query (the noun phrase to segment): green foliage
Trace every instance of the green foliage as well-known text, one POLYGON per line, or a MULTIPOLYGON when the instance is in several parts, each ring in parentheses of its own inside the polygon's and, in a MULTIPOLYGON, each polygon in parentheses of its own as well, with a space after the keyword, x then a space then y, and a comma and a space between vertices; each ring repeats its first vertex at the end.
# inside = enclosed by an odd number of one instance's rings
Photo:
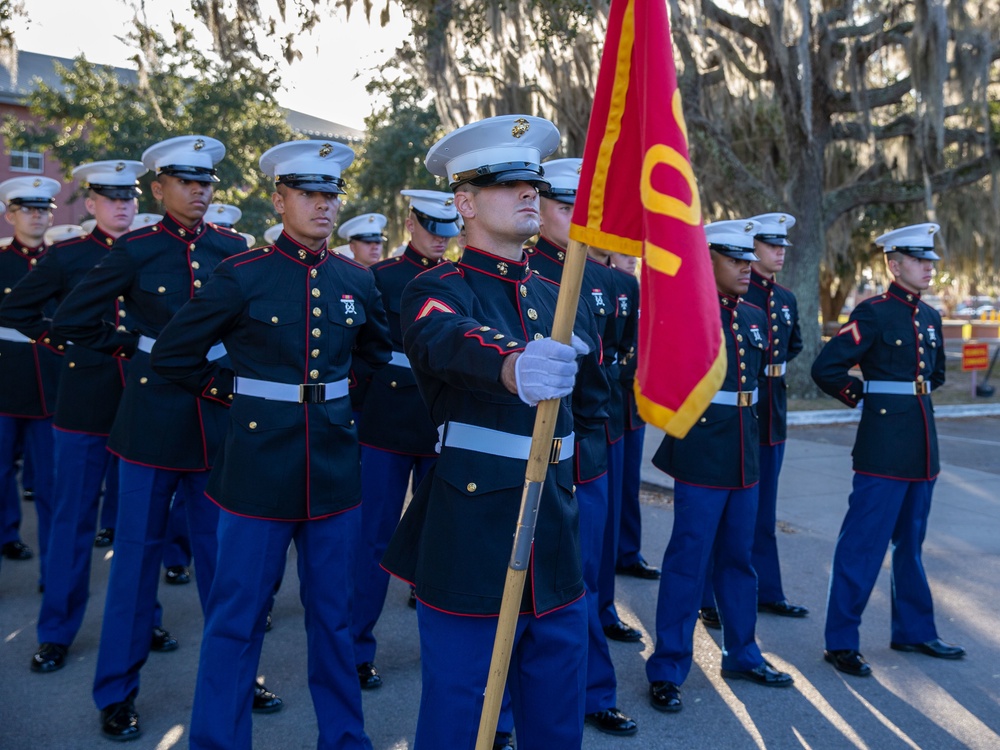
MULTIPOLYGON (((273 96, 280 82, 273 70, 255 68, 242 61, 236 63, 214 60, 196 48, 188 31, 176 24, 174 41, 168 44, 162 37, 139 23, 131 40, 143 51, 135 57, 140 71, 136 80, 119 80, 112 68, 93 65, 80 56, 70 68, 60 68, 61 88, 40 85, 26 103, 37 120, 34 124, 9 118, 3 125, 3 133, 13 149, 49 150, 58 159, 67 175, 74 166, 87 161, 116 158, 139 160, 146 147, 171 136, 198 133, 217 138, 227 146, 227 155, 218 167, 220 180, 214 200, 239 206, 244 213, 238 229, 261 237, 265 229, 276 221, 270 201, 271 185, 257 164, 261 152, 294 136, 273 96)), ((152 175, 145 175, 140 211, 160 212, 148 188, 152 175)))
POLYGON ((367 86, 370 93, 381 93, 388 97, 387 105, 366 118, 366 136, 361 148, 357 149, 357 158, 346 173, 348 199, 340 214, 344 220, 368 212, 384 213, 389 219, 387 233, 392 247, 406 240, 404 225, 408 210, 407 202, 398 195, 401 189, 448 189, 426 170, 423 162, 428 146, 439 136, 440 124, 436 111, 426 92, 414 79, 404 77, 393 80, 378 78, 367 86))

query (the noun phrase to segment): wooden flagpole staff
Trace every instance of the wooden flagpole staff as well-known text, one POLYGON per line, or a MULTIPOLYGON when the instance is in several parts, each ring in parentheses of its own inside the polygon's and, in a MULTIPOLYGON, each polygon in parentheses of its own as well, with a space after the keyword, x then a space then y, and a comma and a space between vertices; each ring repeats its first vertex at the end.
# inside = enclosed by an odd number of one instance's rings
MULTIPOLYGON (((509 667, 520 604, 522 599, 529 562, 540 500, 552 449, 552 443, 560 403, 560 399, 549 399, 538 404, 519 515, 504 588, 475 750, 492 750, 502 698, 509 667)), ((566 255, 551 335, 552 339, 569 345, 579 302, 586 257, 586 245, 571 239, 566 255)))

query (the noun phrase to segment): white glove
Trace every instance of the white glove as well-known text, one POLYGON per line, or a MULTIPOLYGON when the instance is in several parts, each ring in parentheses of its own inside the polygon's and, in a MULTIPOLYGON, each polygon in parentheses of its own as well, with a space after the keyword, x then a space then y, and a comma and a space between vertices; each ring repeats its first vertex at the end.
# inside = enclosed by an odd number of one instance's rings
POLYGON ((578 358, 579 357, 584 356, 590 353, 590 348, 588 344, 574 333, 571 336, 571 345, 575 351, 578 358))
MULTIPOLYGON (((519 398, 530 406, 535 406, 540 401, 565 397, 572 392, 577 370, 576 360, 578 353, 575 347, 562 344, 549 338, 530 341, 515 363, 515 381, 519 398)), ((581 340, 576 339, 585 350, 586 346, 581 340)))

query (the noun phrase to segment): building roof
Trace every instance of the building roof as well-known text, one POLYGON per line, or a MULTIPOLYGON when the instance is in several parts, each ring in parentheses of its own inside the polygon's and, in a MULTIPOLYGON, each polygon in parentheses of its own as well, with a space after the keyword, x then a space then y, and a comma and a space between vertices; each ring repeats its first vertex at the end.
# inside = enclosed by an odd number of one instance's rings
MULTIPOLYGON (((51 55, 18 50, 17 80, 12 80, 10 71, 0 62, 0 104, 23 105, 24 98, 36 89, 39 81, 55 89, 62 85, 57 66, 72 68, 75 60, 51 55)), ((288 123, 295 132, 311 138, 326 138, 350 144, 360 142, 364 135, 363 131, 290 109, 282 108, 288 123)), ((121 82, 133 83, 138 80, 137 70, 126 68, 109 66, 121 82)))

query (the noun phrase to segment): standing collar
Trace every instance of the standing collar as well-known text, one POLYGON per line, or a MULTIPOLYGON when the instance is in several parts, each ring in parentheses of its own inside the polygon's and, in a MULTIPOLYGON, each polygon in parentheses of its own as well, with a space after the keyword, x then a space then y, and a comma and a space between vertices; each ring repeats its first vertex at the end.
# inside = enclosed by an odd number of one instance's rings
POLYGON ((169 233, 179 237, 183 240, 190 242, 198 238, 204 231, 206 225, 204 221, 199 221, 195 228, 189 228, 181 223, 167 211, 160 223, 169 233))
POLYGON ((422 268, 431 268, 441 262, 440 260, 435 260, 428 258, 417 251, 412 245, 408 243, 406 248, 403 253, 403 257, 412 263, 422 268))
POLYGON ((319 251, 309 249, 292 238, 283 230, 273 245, 280 253, 301 263, 310 266, 317 265, 325 260, 329 254, 326 243, 319 251))
POLYGON ((20 254, 24 256, 30 257, 41 254, 45 251, 46 247, 44 243, 34 247, 25 245, 18 240, 16 236, 15 236, 10 243, 9 248, 16 251, 20 254))
POLYGON ((517 282, 522 280, 531 274, 528 264, 527 256, 523 251, 520 260, 511 260, 497 256, 467 245, 460 261, 461 266, 492 276, 505 281, 517 282))
POLYGON ((890 295, 911 306, 916 307, 921 299, 920 293, 909 291, 894 281, 887 290, 890 295))
POLYGON ((536 252, 544 256, 553 262, 561 265, 565 262, 566 250, 549 240, 544 236, 540 236, 538 242, 535 247, 536 252))
POLYGON ((89 236, 90 239, 105 248, 110 248, 114 242, 115 239, 98 226, 95 226, 89 236))

